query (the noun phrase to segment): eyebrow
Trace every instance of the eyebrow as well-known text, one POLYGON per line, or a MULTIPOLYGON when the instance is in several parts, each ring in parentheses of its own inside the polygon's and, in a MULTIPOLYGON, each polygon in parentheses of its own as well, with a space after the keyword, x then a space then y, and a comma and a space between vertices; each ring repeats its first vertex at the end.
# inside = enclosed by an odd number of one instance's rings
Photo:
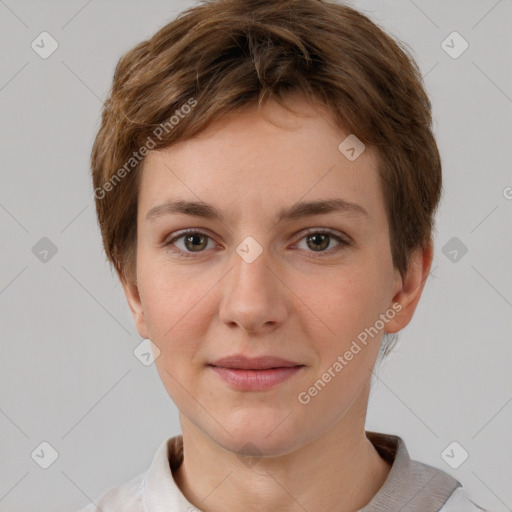
MULTIPOLYGON (((337 212, 343 212, 349 214, 354 214, 368 217, 369 215, 366 209, 360 205, 340 198, 334 199, 303 202, 299 202, 288 208, 281 208, 277 215, 277 222, 295 220, 315 215, 337 212)), ((224 217, 219 210, 212 205, 201 201, 191 201, 177 200, 175 201, 167 201, 152 208, 146 213, 146 220, 151 221, 164 215, 175 214, 183 214, 200 217, 208 219, 224 221, 224 217)))

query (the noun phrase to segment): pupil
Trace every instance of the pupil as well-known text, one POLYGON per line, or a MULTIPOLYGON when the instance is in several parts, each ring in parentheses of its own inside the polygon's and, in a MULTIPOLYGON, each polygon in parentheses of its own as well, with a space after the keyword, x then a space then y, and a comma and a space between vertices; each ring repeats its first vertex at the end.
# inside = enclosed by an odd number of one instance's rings
MULTIPOLYGON (((321 234, 314 234, 309 237, 310 240, 314 240, 313 244, 314 242, 315 246, 317 243, 321 244, 320 250, 321 249, 325 249, 329 244, 329 235, 321 234), (317 239, 319 238, 320 240, 317 239)), ((318 244, 317 247, 315 248, 318 248, 318 244)))
POLYGON ((202 235, 197 234, 193 234, 186 237, 187 247, 187 248, 192 250, 196 249, 200 248, 198 249, 204 248, 201 246, 205 244, 204 243, 200 245, 195 245, 194 242, 197 242, 197 239, 201 240, 202 238, 204 242, 205 237, 202 235))

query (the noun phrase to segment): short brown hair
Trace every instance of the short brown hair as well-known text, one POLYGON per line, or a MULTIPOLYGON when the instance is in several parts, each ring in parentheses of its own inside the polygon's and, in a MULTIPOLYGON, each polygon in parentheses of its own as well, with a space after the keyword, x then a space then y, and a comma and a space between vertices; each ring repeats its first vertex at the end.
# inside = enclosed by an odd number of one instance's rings
POLYGON ((101 125, 93 146, 91 158, 97 213, 107 257, 122 278, 136 284, 136 222, 139 178, 143 160, 138 152, 143 148, 160 149, 191 137, 225 114, 253 103, 259 106, 271 99, 282 103, 294 92, 329 109, 341 128, 358 137, 362 142, 376 147, 390 233, 390 246, 394 266, 403 275, 407 271, 412 251, 419 247, 426 248, 431 241, 435 212, 440 198, 442 185, 440 156, 432 130, 431 104, 424 89, 420 71, 408 51, 363 14, 345 5, 319 0, 215 0, 203 1, 160 29, 154 36, 136 46, 121 57, 116 67, 111 91, 103 110, 101 125), (186 103, 195 105, 181 116, 186 103), (169 121, 173 116, 180 119, 175 123, 169 121))

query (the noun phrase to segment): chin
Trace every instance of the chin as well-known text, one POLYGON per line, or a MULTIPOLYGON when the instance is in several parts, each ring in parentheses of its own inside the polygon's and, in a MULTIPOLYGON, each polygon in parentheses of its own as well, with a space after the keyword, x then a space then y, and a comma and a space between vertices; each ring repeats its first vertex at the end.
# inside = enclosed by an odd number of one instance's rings
POLYGON ((277 418, 252 417, 246 421, 237 421, 236 426, 231 426, 230 421, 223 423, 226 427, 227 432, 223 429, 217 429, 214 438, 215 441, 226 449, 241 456, 250 456, 254 457, 263 456, 280 456, 291 452, 300 444, 303 433, 303 428, 296 427, 283 420, 282 414, 277 418))

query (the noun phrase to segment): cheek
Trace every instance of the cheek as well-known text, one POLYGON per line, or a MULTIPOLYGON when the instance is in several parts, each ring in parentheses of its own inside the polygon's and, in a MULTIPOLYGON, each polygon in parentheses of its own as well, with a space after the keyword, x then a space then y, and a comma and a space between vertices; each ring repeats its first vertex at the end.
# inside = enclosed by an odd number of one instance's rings
POLYGON ((325 388, 314 401, 319 410, 330 402, 338 404, 340 411, 347 407, 363 384, 370 378, 378 353, 383 332, 374 328, 379 317, 387 308, 386 295, 379 280, 379 274, 366 266, 357 268, 351 267, 329 281, 328 292, 324 296, 321 306, 317 309, 322 320, 330 328, 323 337, 315 336, 310 331, 309 336, 314 342, 314 349, 317 353, 318 364, 314 372, 314 378, 306 385, 311 386, 318 380, 329 381, 325 388))
POLYGON ((308 401, 303 413, 316 417, 324 416, 326 409, 330 411, 325 419, 326 422, 335 422, 344 416, 371 376, 378 353, 381 339, 381 333, 369 335, 369 328, 373 326, 386 307, 384 303, 385 294, 381 291, 378 275, 366 267, 351 268, 339 273, 326 282, 326 292, 315 308, 323 323, 329 327, 323 336, 316 336, 310 331, 308 335, 319 361, 301 389, 303 399, 308 401))
POLYGON ((200 318, 205 318, 204 311, 204 302, 198 301, 204 294, 203 290, 197 289, 197 284, 191 284, 191 280, 178 273, 173 273, 156 270, 153 265, 151 271, 146 273, 141 270, 141 297, 149 336, 152 341, 160 350, 159 357, 154 361, 161 380, 168 393, 181 410, 186 410, 191 391, 194 395, 194 376, 197 369, 193 363, 204 336, 203 324, 200 318))
POLYGON ((362 265, 343 269, 331 276, 330 280, 326 280, 323 295, 318 295, 317 307, 321 317, 334 333, 330 336, 340 343, 345 344, 367 327, 372 326, 387 306, 386 302, 387 292, 380 281, 380 275, 374 268, 362 265))
POLYGON ((194 347, 194 338, 202 324, 196 320, 201 317, 203 305, 199 299, 204 296, 208 288, 200 279, 191 279, 186 274, 166 269, 166 266, 153 261, 150 265, 145 263, 142 257, 139 262, 139 272, 141 301, 150 338, 157 344, 162 352, 171 352, 175 350, 178 354, 190 354, 194 347), (196 326, 193 330, 190 325, 196 326))

